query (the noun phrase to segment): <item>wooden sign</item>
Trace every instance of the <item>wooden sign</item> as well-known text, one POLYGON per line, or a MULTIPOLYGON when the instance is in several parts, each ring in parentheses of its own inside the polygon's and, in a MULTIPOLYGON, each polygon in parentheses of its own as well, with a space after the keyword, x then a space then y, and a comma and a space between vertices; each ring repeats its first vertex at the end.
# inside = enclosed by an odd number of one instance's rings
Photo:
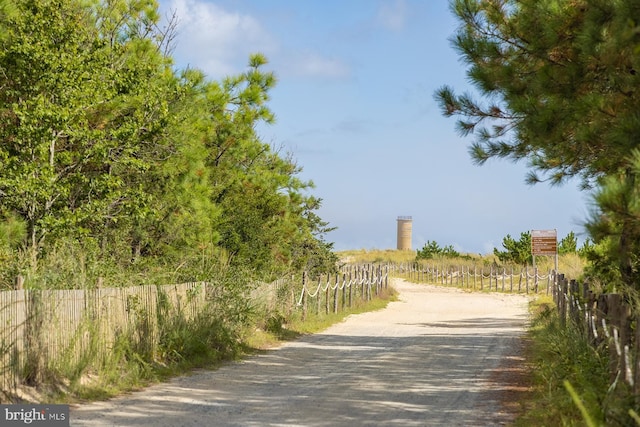
POLYGON ((555 229, 553 230, 531 230, 532 254, 533 256, 556 255, 557 253, 557 233, 555 229))

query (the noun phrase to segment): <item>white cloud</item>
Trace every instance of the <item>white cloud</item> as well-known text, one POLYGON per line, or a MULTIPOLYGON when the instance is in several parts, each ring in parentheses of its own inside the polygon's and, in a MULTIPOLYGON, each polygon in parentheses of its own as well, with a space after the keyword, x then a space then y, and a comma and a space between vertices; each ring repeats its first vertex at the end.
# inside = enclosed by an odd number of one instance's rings
POLYGON ((273 48, 273 43, 269 34, 264 30, 259 21, 250 15, 228 11, 214 4, 197 0, 171 0, 166 7, 171 12, 175 11, 178 19, 178 34, 175 55, 180 67, 190 66, 201 69, 207 73, 211 78, 218 78, 243 71, 251 53, 260 52, 268 54, 273 48))
POLYGON ((386 1, 380 4, 377 16, 377 21, 380 26, 389 30, 395 31, 399 31, 404 28, 408 13, 408 8, 405 0, 395 0, 394 2, 386 1))
POLYGON ((326 57, 314 52, 304 52, 306 53, 292 55, 285 61, 289 64, 286 67, 290 73, 297 76, 335 78, 347 78, 350 74, 350 69, 348 65, 339 59, 326 57))
POLYGON ((176 45, 173 56, 180 68, 189 66, 203 70, 211 78, 216 79, 245 71, 250 54, 258 52, 265 54, 271 63, 269 68, 275 71, 277 75, 287 75, 301 77, 340 79, 348 77, 351 72, 350 67, 343 61, 337 58, 327 56, 312 50, 302 51, 288 47, 289 40, 276 40, 272 34, 267 31, 258 19, 250 14, 228 10, 204 0, 166 0, 163 5, 166 14, 170 15, 175 12, 178 20, 176 45))

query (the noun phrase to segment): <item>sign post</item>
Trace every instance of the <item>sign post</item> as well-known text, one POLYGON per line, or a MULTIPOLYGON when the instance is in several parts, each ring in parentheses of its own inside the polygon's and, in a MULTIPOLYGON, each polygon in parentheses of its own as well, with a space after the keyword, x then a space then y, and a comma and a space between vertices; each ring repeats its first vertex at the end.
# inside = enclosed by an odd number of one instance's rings
MULTIPOLYGON (((532 230, 531 235, 532 253, 534 272, 536 268, 535 257, 538 256, 555 256, 554 286, 556 281, 558 266, 557 237, 557 230, 553 229, 554 230, 532 230)), ((537 281, 537 274, 536 276, 536 283, 537 281)))

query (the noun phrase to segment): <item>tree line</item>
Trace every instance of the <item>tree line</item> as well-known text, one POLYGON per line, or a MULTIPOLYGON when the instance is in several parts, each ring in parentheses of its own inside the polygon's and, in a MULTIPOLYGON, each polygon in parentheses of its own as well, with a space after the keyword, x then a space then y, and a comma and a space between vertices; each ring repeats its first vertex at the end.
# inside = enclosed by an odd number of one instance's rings
MULTIPOLYGON (((500 262, 508 264, 529 265, 533 264, 531 232, 521 232, 519 239, 515 239, 509 234, 502 239, 502 249, 494 248, 492 253, 500 262)), ((416 260, 440 258, 447 258, 474 259, 468 254, 460 254, 452 245, 442 246, 435 241, 428 240, 421 249, 417 250, 416 260)), ((583 257, 587 257, 589 253, 593 250, 593 246, 590 240, 585 241, 583 245, 579 248, 576 234, 572 230, 568 234, 557 243, 557 251, 558 255, 571 254, 577 254, 583 257)))
POLYGON ((294 269, 324 268, 333 262, 332 246, 323 237, 332 228, 316 214, 322 200, 309 194, 314 184, 299 177, 301 167, 285 152, 262 141, 255 128, 260 123, 273 123, 275 114, 268 108, 269 92, 278 82, 274 73, 266 70, 267 60, 262 54, 251 54, 245 71, 214 82, 197 68, 178 69, 171 55, 176 19, 162 26, 155 0, 82 1, 78 0, 0 0, 0 226, 1 286, 10 286, 13 275, 34 273, 45 267, 91 270, 87 265, 104 265, 106 270, 146 272, 157 271, 173 272, 172 279, 195 280, 222 264, 243 269, 266 279, 294 269))

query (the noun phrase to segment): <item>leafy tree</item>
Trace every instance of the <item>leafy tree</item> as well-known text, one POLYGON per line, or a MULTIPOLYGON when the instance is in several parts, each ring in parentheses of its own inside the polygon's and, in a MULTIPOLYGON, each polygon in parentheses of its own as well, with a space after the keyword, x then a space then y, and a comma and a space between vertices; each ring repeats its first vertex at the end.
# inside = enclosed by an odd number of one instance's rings
POLYGON ((589 252, 590 252, 594 249, 595 245, 593 241, 589 238, 587 238, 583 244, 578 250, 577 252, 581 257, 586 258, 588 257, 589 252))
POLYGON ((4 141, 0 151, 0 194, 3 207, 20 215, 27 224, 29 244, 34 254, 44 243, 46 237, 72 232, 88 235, 106 234, 113 228, 143 220, 151 209, 151 198, 145 188, 155 164, 165 152, 160 136, 167 111, 164 101, 169 87, 163 79, 171 76, 167 72, 170 63, 164 59, 150 39, 138 37, 132 30, 136 23, 157 21, 152 0, 115 1, 108 4, 95 4, 93 9, 73 0, 32 1, 18 2, 19 13, 10 16, 2 23, 5 36, 0 41, 0 74, 3 78, 0 93, 0 137, 4 141))
POLYGON ((313 278, 322 273, 333 273, 337 270, 338 257, 333 251, 333 243, 329 242, 325 240, 325 235, 336 229, 336 227, 330 227, 328 222, 322 220, 315 212, 321 205, 321 199, 310 196, 308 196, 301 205, 301 212, 299 224, 300 230, 298 237, 293 243, 291 247, 291 261, 293 269, 302 270, 307 270, 313 278))
POLYGON ((246 72, 211 82, 198 70, 175 71, 169 53, 173 27, 161 28, 155 0, 121 0, 89 2, 78 0, 0 0, 0 140, 0 222, 12 249, 21 238, 32 253, 32 267, 48 254, 64 253, 63 248, 101 248, 93 260, 111 259, 120 269, 164 269, 204 279, 221 260, 246 272, 261 271, 266 276, 280 274, 292 268, 330 269, 336 266, 331 244, 322 237, 332 229, 315 214, 321 200, 306 194, 314 185, 298 178, 301 169, 292 158, 260 140, 255 128, 259 122, 271 123, 275 118, 268 106, 269 92, 277 82, 273 73, 264 70, 267 60, 262 54, 251 55, 246 72))
POLYGON ((494 248, 494 253, 501 262, 509 262, 522 265, 525 265, 532 262, 531 244, 532 245, 530 232, 522 232, 519 240, 513 239, 509 234, 503 238, 502 246, 506 250, 500 251, 496 248, 494 248))

